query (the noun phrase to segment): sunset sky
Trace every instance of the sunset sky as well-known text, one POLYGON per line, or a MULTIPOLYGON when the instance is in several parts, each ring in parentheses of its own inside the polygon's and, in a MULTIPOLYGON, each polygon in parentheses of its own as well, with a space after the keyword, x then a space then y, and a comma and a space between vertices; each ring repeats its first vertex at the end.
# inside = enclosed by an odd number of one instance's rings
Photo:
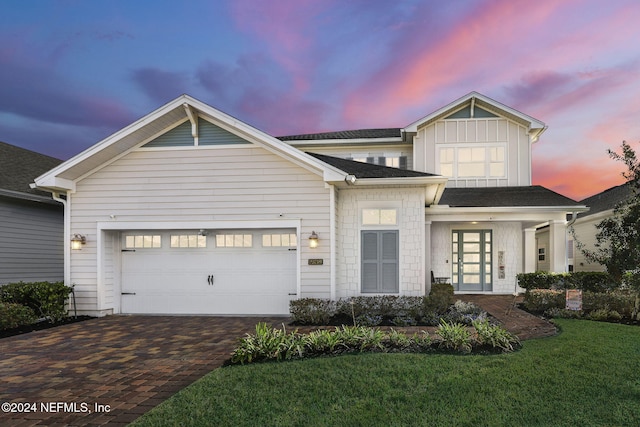
POLYGON ((403 127, 473 90, 545 122, 549 127, 533 150, 533 182, 578 200, 623 182, 621 166, 608 158, 606 148, 618 149, 624 139, 640 152, 640 4, 637 0, 458 0, 444 1, 340 0, 188 1, 79 0, 41 1, 3 0, 0 9, 0 140, 65 160, 185 92, 274 136, 362 128, 403 127))

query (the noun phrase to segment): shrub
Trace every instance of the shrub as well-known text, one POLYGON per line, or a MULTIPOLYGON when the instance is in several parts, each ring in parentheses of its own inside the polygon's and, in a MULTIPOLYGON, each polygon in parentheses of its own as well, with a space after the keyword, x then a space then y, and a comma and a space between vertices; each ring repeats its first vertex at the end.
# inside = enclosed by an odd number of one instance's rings
POLYGON ((327 324, 336 313, 336 302, 327 299, 307 298, 290 301, 290 312, 292 320, 294 323, 302 325, 322 325, 327 324))
POLYGON ((605 272, 584 272, 562 273, 537 272, 533 273, 521 273, 517 275, 518 285, 528 291, 534 289, 553 289, 557 290, 572 289, 580 289, 585 291, 602 292, 613 290, 620 287, 621 283, 617 282, 612 276, 605 272))
POLYGON ((49 320, 55 322, 67 317, 67 309, 65 303, 72 289, 61 282, 19 282, 0 286, 0 301, 15 303, 24 305, 32 309, 36 315, 49 320))
POLYGON ((567 287, 593 292, 607 292, 619 288, 621 284, 616 282, 612 276, 605 272, 573 272, 565 276, 566 278, 567 287))
POLYGON ((550 289, 559 287, 560 282, 560 278, 558 274, 543 272, 537 272, 533 273, 521 273, 517 275, 518 286, 528 291, 534 289, 550 289))
POLYGON ((478 343, 481 345, 485 345, 495 349, 501 349, 502 351, 509 352, 514 351, 514 349, 520 346, 520 342, 518 338, 503 328, 499 326, 490 325, 486 319, 484 320, 477 320, 472 323, 475 329, 478 343))
POLYGON ((635 300, 635 295, 631 292, 627 290, 615 290, 617 291, 603 292, 583 292, 583 309, 587 312, 591 312, 596 310, 605 308, 611 310, 616 311, 624 317, 631 318, 634 312, 635 300))
POLYGON ((452 284, 433 283, 431 286, 431 291, 424 301, 424 313, 433 312, 440 314, 445 313, 454 301, 454 290, 452 284))
POLYGON ((464 353, 470 353, 472 349, 472 343, 471 334, 465 325, 458 323, 449 323, 443 320, 442 320, 436 332, 436 334, 440 336, 441 340, 439 343, 439 347, 464 353))
POLYGON ((566 304, 565 291, 546 289, 532 289, 527 291, 524 297, 523 305, 526 310, 535 313, 542 313, 551 309, 564 309, 566 304))
POLYGON ((568 309, 554 307, 549 309, 544 312, 544 316, 551 318, 559 318, 576 319, 580 319, 583 315, 583 311, 579 310, 566 310, 568 309))
POLYGON ((471 325, 473 321, 479 320, 483 320, 487 318, 487 313, 479 307, 471 302, 465 302, 458 300, 449 309, 443 317, 451 323, 462 323, 466 325, 471 325))
POLYGON ((617 311, 606 308, 603 308, 592 311, 587 317, 592 320, 599 321, 616 320, 620 320, 623 318, 617 311))
POLYGON ((36 322, 37 318, 32 309, 24 305, 13 303, 0 302, 0 330, 16 328, 20 326, 32 324, 36 322))

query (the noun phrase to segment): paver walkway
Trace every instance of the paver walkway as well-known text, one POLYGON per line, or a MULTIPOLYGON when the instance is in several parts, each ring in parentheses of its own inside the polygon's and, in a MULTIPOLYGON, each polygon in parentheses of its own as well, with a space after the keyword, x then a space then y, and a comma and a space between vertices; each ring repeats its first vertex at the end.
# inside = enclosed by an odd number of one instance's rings
MULTIPOLYGON (((35 411, 15 413, 0 412, 0 426, 73 425, 125 425, 212 370, 219 367, 227 360, 239 337, 253 331, 257 322, 264 321, 277 327, 289 319, 282 318, 197 317, 187 316, 109 316, 46 330, 0 339, 0 403, 36 404, 35 411)), ((456 295, 457 299, 475 302, 501 321, 505 327, 523 339, 546 336, 556 334, 553 325, 512 306, 514 296, 468 295, 456 295)))

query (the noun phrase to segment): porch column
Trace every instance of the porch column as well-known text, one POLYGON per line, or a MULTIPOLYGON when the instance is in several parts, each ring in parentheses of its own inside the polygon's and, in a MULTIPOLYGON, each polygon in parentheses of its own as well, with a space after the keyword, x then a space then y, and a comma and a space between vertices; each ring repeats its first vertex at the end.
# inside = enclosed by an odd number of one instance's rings
POLYGON ((567 272, 566 249, 566 221, 562 220, 551 220, 549 223, 550 234, 549 232, 549 249, 550 271, 558 273, 567 272))
POLYGON ((536 228, 527 228, 523 230, 524 234, 523 239, 523 272, 527 273, 536 272, 536 259, 537 255, 536 240, 536 228))
POLYGON ((431 221, 425 221, 424 247, 425 261, 424 259, 425 271, 425 295, 429 295, 431 288, 431 273, 432 269, 431 262, 431 221))

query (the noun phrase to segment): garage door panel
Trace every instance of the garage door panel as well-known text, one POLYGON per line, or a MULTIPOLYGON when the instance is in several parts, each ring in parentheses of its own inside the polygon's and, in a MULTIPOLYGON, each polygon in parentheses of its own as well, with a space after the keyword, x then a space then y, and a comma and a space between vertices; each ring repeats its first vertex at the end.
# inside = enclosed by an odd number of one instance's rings
MULTIPOLYGON (((214 238, 208 239, 206 247, 194 248, 170 248, 168 244, 171 235, 178 232, 162 232, 163 246, 156 248, 136 248, 122 253, 122 291, 121 308, 123 313, 188 314, 288 314, 290 300, 296 297, 297 279, 297 257, 295 248, 281 247, 262 247, 261 231, 240 231, 253 234, 253 247, 216 247, 214 238)), ((276 230, 283 233, 294 233, 295 230, 276 230)))

